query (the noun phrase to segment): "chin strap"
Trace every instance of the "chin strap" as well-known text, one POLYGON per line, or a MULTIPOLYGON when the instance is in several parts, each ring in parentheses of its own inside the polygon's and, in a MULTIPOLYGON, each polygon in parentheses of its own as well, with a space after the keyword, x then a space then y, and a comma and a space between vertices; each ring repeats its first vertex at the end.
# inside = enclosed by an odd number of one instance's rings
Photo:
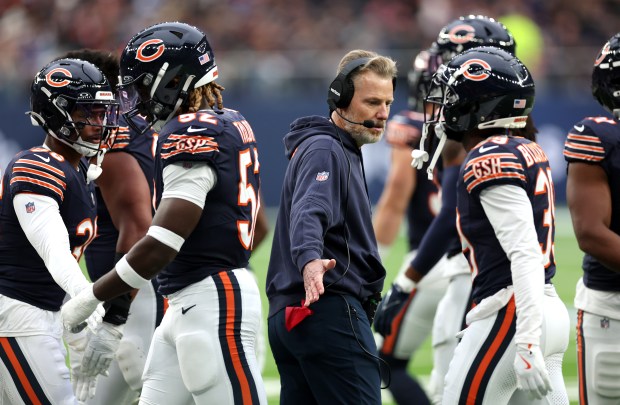
POLYGON ((88 168, 87 173, 87 184, 91 182, 96 180, 101 174, 103 170, 102 170, 101 166, 104 156, 108 149, 101 148, 95 156, 95 162, 93 165, 92 160, 88 168))
POLYGON ((443 126, 443 123, 440 123, 435 126, 435 133, 439 140, 437 147, 434 152, 432 159, 427 168, 427 176, 429 180, 433 180, 433 171, 440 156, 443 148, 447 139, 443 126))
MULTIPOLYGON (((433 180, 434 176, 433 171, 441 154, 441 152, 445 144, 447 137, 443 127, 443 123, 439 123, 434 126, 435 135, 439 138, 439 142, 434 152, 431 160, 426 170, 428 179, 433 180)), ((421 171, 423 164, 429 160, 429 154, 424 149, 425 142, 428 135, 428 128, 431 124, 424 124, 420 144, 420 149, 414 149, 411 154, 412 158, 411 166, 421 171)))

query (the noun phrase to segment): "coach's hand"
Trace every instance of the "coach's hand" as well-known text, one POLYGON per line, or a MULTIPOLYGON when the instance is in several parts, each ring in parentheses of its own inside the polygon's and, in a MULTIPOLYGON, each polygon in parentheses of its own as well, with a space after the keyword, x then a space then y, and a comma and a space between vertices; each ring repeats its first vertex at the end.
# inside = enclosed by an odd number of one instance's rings
POLYGON ((307 263, 304 267, 302 272, 303 274, 304 285, 306 296, 304 306, 308 307, 311 304, 318 301, 319 297, 324 293, 323 276, 325 272, 335 267, 336 263, 336 259, 316 259, 307 263))
POLYGON ((120 341, 123 335, 123 325, 114 325, 107 322, 103 322, 95 334, 89 331, 88 335, 88 343, 83 356, 81 367, 81 372, 88 376, 95 376, 99 374, 108 375, 107 371, 114 357, 119 346, 120 341))
POLYGON ((411 301, 412 296, 416 283, 404 274, 400 274, 395 280, 390 289, 380 303, 377 309, 374 321, 374 330, 384 337, 389 336, 392 332, 392 326, 397 318, 406 311, 411 301))
POLYGON ((514 368, 516 372, 518 388, 527 391, 530 398, 539 399, 544 398, 552 389, 548 373, 545 364, 543 356, 539 346, 531 344, 527 345, 522 344, 518 344, 514 364, 514 368))

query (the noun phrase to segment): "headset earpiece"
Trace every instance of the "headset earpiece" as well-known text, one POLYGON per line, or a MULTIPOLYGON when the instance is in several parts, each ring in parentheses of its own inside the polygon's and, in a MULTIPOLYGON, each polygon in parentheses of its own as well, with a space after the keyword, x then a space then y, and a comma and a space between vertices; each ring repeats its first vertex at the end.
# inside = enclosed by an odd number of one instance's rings
POLYGON ((336 110, 336 108, 346 108, 350 103, 354 94, 354 86, 353 81, 350 76, 353 71, 365 64, 369 62, 372 58, 364 57, 348 62, 343 68, 335 79, 331 82, 328 92, 327 102, 330 109, 330 112, 336 110))

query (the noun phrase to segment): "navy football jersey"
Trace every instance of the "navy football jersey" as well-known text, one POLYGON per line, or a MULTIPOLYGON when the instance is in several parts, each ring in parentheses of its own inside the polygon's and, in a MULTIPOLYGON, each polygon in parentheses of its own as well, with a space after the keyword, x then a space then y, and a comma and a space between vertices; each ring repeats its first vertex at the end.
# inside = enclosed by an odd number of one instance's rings
MULTIPOLYGON (((113 268, 117 242, 119 234, 113 223, 98 186, 96 192, 98 223, 98 235, 89 246, 85 253, 85 258, 89 274, 92 280, 96 280, 113 268)), ((154 193, 154 158, 156 147, 157 134, 150 130, 141 135, 130 129, 122 118, 112 149, 107 154, 122 152, 128 153, 136 159, 149 185, 151 197, 154 193)))
MULTIPOLYGON (((425 170, 416 170, 416 187, 408 205, 406 213, 407 217, 407 237, 409 250, 416 250, 428 228, 441 207, 441 199, 439 193, 440 188, 438 183, 433 180, 429 180, 425 170)), ((422 113, 406 110, 397 114, 388 122, 385 134, 386 141, 394 147, 407 147, 411 149, 417 148, 420 140, 424 117, 422 113)))
MULTIPOLYGON (((598 165, 606 172, 611 196, 612 211, 610 229, 617 234, 620 234, 620 212, 616 209, 620 204, 620 121, 604 117, 588 117, 576 124, 567 136, 564 149, 565 160, 569 163, 578 162, 598 165)), ((610 270, 589 254, 585 254, 582 266, 584 271, 583 282, 589 288, 604 291, 620 291, 620 274, 610 270)))
MULTIPOLYGON (((87 245, 92 241, 97 231, 94 185, 86 182, 86 166, 82 160, 77 171, 63 156, 42 148, 33 148, 17 154, 6 168, 0 187, 0 294, 22 301, 45 310, 59 311, 66 293, 56 284, 41 258, 29 242, 19 223, 13 207, 13 197, 21 192, 47 196, 56 200, 68 234, 72 253, 78 262, 87 245)), ((34 203, 27 204, 26 209, 34 212, 37 208, 34 203)))
POLYGON ((520 137, 496 136, 485 140, 471 150, 461 168, 457 188, 457 224, 464 252, 470 263, 474 276, 472 296, 476 304, 487 297, 512 284, 510 261, 500 244, 480 202, 480 192, 489 186, 512 185, 524 188, 532 205, 535 228, 544 258, 546 283, 550 283, 555 273, 554 244, 555 222, 555 195, 548 158, 540 146, 533 142, 520 137))
POLYGON ((221 110, 202 110, 196 113, 183 114, 165 125, 159 136, 156 160, 156 192, 158 205, 164 188, 162 177, 163 169, 168 165, 179 162, 189 166, 194 162, 205 162, 213 168, 217 175, 217 182, 207 195, 202 215, 195 229, 186 240, 177 256, 158 276, 161 294, 169 294, 223 270, 247 267, 252 247, 255 221, 259 205, 259 168, 257 144, 251 126, 239 112, 228 109, 221 110))

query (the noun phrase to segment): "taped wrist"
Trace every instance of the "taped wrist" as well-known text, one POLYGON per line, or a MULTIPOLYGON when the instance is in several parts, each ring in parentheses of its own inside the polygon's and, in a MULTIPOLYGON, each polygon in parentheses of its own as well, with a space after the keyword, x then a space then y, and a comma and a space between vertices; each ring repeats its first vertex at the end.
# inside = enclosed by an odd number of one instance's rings
POLYGON ((105 302, 104 304, 104 308, 106 312, 104 318, 103 316, 103 321, 115 325, 122 325, 126 323, 128 316, 131 303, 131 293, 127 293, 122 295, 105 302))

